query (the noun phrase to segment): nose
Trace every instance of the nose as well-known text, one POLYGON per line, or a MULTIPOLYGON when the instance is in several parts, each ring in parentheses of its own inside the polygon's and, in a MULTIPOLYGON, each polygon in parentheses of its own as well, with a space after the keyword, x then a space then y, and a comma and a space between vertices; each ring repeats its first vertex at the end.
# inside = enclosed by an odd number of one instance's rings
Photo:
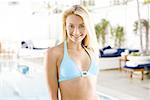
POLYGON ((80 34, 80 32, 78 28, 76 27, 75 26, 73 33, 74 36, 78 37, 80 34))

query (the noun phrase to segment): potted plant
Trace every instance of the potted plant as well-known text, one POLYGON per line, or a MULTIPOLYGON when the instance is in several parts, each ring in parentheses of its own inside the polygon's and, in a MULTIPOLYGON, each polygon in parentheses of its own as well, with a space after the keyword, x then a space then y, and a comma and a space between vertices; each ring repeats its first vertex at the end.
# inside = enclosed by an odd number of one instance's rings
POLYGON ((111 31, 112 38, 114 38, 114 43, 115 47, 119 47, 120 48, 123 43, 125 39, 124 37, 125 33, 124 35, 124 30, 123 26, 118 25, 118 26, 113 28, 112 26, 111 31))
POLYGON ((109 21, 105 20, 107 19, 102 19, 102 22, 101 23, 97 23, 95 26, 95 27, 96 34, 99 44, 100 42, 101 41, 103 48, 105 45, 106 39, 107 29, 109 25, 109 21))
MULTIPOLYGON (((141 19, 140 22, 141 26, 141 30, 144 30, 140 32, 143 32, 139 34, 141 34, 140 37, 141 45, 140 43, 141 47, 142 53, 147 54, 148 54, 149 50, 149 26, 150 28, 148 21, 145 19, 141 19), (143 40, 144 42, 143 38, 143 35, 145 34, 145 45, 143 45, 143 40)), ((134 24, 134 30, 133 30, 137 35, 139 28, 138 26, 140 25, 138 25, 139 23, 139 21, 135 21, 134 24)))

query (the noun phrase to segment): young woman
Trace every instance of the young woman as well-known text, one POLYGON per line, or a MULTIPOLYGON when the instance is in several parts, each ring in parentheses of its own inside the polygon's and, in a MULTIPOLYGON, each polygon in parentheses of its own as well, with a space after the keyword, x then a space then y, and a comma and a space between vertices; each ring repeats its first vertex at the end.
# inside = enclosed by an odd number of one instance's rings
POLYGON ((51 100, 98 100, 98 98, 96 94, 96 80, 97 68, 95 60, 95 53, 94 53, 96 50, 94 46, 96 46, 96 38, 94 30, 94 27, 90 21, 88 13, 84 8, 79 5, 75 5, 70 8, 64 12, 63 19, 63 28, 64 42, 59 45, 55 47, 49 49, 47 53, 46 65, 47 69, 47 76, 50 93, 50 96, 51 100), (60 89, 60 99, 58 96, 58 92, 60 89), (92 38, 94 37, 95 39, 92 38))

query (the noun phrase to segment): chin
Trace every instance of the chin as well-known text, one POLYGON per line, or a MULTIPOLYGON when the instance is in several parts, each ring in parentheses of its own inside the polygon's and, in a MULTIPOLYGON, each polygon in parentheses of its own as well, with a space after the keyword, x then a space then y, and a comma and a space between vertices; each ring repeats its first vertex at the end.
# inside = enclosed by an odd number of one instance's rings
POLYGON ((82 39, 73 39, 71 40, 75 43, 81 43, 82 41, 82 39))

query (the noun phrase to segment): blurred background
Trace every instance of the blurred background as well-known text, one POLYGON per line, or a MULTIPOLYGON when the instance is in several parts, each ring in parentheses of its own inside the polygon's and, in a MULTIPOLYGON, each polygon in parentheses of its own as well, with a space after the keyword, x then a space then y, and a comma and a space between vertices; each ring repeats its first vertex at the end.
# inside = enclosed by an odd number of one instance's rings
POLYGON ((98 45, 99 51, 99 72, 97 76, 97 92, 100 97, 104 100, 150 100, 150 0, 0 0, 0 100, 48 100, 48 93, 45 72, 45 65, 44 67, 45 56, 47 49, 57 45, 61 42, 62 38, 62 15, 64 10, 71 6, 75 4, 79 4, 85 7, 88 11, 94 26, 97 38, 98 45))

